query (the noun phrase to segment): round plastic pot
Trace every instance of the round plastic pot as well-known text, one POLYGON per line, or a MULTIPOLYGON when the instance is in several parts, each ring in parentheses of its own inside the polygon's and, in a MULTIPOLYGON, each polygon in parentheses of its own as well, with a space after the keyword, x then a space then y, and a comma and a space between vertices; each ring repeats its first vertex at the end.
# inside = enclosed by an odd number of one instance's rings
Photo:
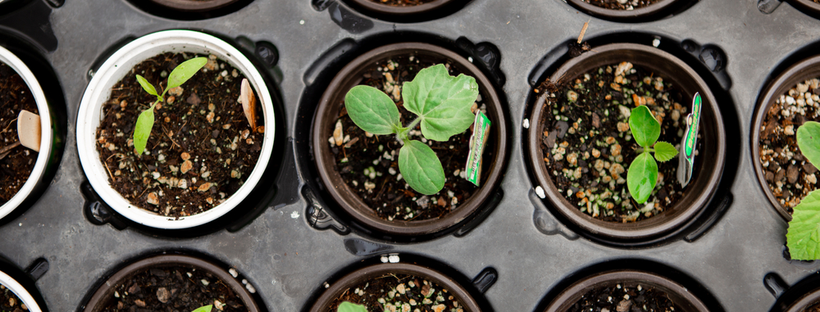
POLYGON ((665 292, 670 300, 685 311, 709 311, 705 304, 691 293, 687 288, 665 277, 653 273, 631 270, 621 270, 617 271, 609 271, 591 275, 576 282, 558 295, 548 306, 544 311, 551 312, 568 311, 585 294, 593 288, 604 287, 614 287, 617 283, 631 288, 640 285, 643 287, 651 287, 665 292))
POLYGON ((162 6, 185 12, 205 12, 219 9, 228 6, 240 0, 150 0, 153 2, 162 6))
POLYGON ((752 162, 754 166, 757 180, 764 193, 771 204, 780 215, 783 218, 788 221, 792 218, 788 211, 776 198, 769 187, 764 175, 764 171, 760 162, 760 130, 767 113, 770 108, 780 96, 787 93, 789 89, 802 82, 808 79, 820 77, 820 55, 803 60, 790 67, 769 84, 763 96, 758 104, 758 108, 754 115, 753 127, 751 131, 751 148, 752 162))
POLYGON ((137 223, 157 229, 186 229, 205 224, 222 216, 240 204, 256 186, 268 165, 275 137, 275 122, 272 99, 262 76, 245 56, 231 45, 213 36, 200 32, 184 30, 167 30, 146 35, 127 44, 118 50, 102 64, 87 87, 80 104, 77 126, 77 145, 82 167, 92 187, 106 203, 120 214, 137 223), (259 96, 259 104, 262 108, 265 130, 261 153, 254 168, 243 185, 225 201, 209 210, 195 215, 176 218, 165 217, 148 210, 134 206, 110 185, 107 171, 99 156, 96 146, 96 133, 102 117, 102 106, 109 98, 111 88, 127 74, 134 66, 147 59, 165 52, 184 52, 213 54, 230 64, 245 75, 259 96))
POLYGON ((440 9, 452 4, 463 0, 442 0, 434 1, 414 6, 395 6, 374 2, 371 0, 349 0, 353 5, 360 8, 367 13, 383 16, 397 18, 405 18, 417 16, 422 16, 430 14, 440 9))
MULTIPOLYGON (((602 221, 582 212, 558 191, 543 161, 545 156, 541 150, 542 134, 546 126, 541 119, 542 114, 547 107, 545 93, 536 100, 530 120, 533 124, 529 129, 528 137, 529 161, 537 183, 544 189, 547 198, 557 212, 589 235, 608 241, 644 241, 660 237, 682 227, 694 218, 711 200, 716 190, 724 168, 726 154, 725 131, 721 115, 714 96, 705 82, 686 64, 672 55, 658 49, 637 44, 617 43, 597 47, 565 63, 550 77, 550 81, 558 81, 562 79, 571 79, 597 68, 626 61, 630 62, 670 81, 685 95, 692 96, 696 91, 702 95, 703 103, 698 142, 699 146, 692 178, 686 187, 683 196, 674 205, 663 212, 650 218, 636 222, 624 223, 602 221)), ((685 106, 691 103, 680 103, 685 106)))
POLYGON ((11 290, 27 307, 27 311, 32 312, 41 312, 42 310, 32 295, 16 280, 0 270, 0 284, 11 290))
POLYGON ((789 2, 794 6, 804 12, 815 17, 820 17, 820 3, 817 3, 811 0, 790 0, 789 2))
POLYGON ((815 304, 820 303, 820 290, 816 290, 812 292, 805 295, 790 305, 787 309, 783 310, 785 312, 799 312, 806 311, 815 304))
POLYGON ((461 56, 449 50, 431 44, 410 42, 386 45, 367 52, 353 60, 336 75, 323 94, 317 109, 312 130, 312 146, 319 175, 331 196, 347 214, 367 228, 393 236, 407 237, 432 234, 442 232, 466 220, 480 209, 500 181, 503 171, 503 164, 507 151, 507 132, 500 101, 491 82, 477 67, 461 56), (439 218, 417 221, 408 221, 400 220, 388 221, 381 218, 348 186, 334 167, 335 161, 326 140, 331 134, 347 91, 361 82, 362 73, 375 62, 399 55, 411 54, 443 60, 451 60, 453 65, 463 73, 474 77, 479 85, 479 91, 487 107, 487 115, 491 121, 490 140, 496 140, 494 158, 483 160, 485 166, 489 166, 489 170, 484 173, 486 177, 481 186, 470 198, 449 213, 439 218))
POLYGON ((438 284, 444 288, 462 304, 465 311, 472 311, 477 312, 482 310, 477 303, 465 288, 442 273, 420 265, 403 263, 385 263, 368 266, 349 273, 334 283, 324 291, 309 310, 311 312, 322 312, 326 311, 333 301, 342 295, 355 285, 389 274, 403 274, 412 275, 427 279, 438 284))
POLYGON ((102 311, 107 300, 113 297, 117 286, 128 281, 141 270, 149 268, 156 268, 178 266, 182 265, 187 266, 191 266, 209 272, 215 276, 236 293, 248 311, 255 312, 261 311, 252 296, 240 282, 235 279, 226 271, 222 268, 208 261, 193 257, 184 255, 159 255, 139 260, 119 270, 99 286, 83 309, 84 312, 97 312, 102 311))
POLYGON ((604 19, 616 21, 642 21, 657 18, 663 15, 669 8, 685 0, 664 0, 654 4, 633 10, 616 10, 603 8, 586 2, 583 0, 567 0, 567 2, 588 14, 604 19))
POLYGON ((47 181, 42 181, 50 161, 57 156, 53 149, 55 136, 53 127, 57 127, 53 124, 53 113, 50 109, 44 93, 37 79, 28 67, 16 56, 8 50, 0 46, 0 62, 5 63, 18 74, 24 81, 28 87, 33 97, 39 112, 40 120, 40 149, 33 169, 28 179, 17 193, 8 201, 0 207, 0 219, 11 213, 19 206, 43 183, 47 183, 47 181))

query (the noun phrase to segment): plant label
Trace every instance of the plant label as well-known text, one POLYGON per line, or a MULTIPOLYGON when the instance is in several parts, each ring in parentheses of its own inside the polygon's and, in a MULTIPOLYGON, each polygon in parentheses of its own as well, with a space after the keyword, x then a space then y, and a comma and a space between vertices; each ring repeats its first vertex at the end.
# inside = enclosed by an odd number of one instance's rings
POLYGON ((39 152, 41 136, 41 132, 40 119, 39 115, 33 113, 22 109, 18 115, 17 124, 18 136, 21 144, 25 147, 37 152, 39 152))
POLYGON ((488 137, 491 122, 485 114, 479 110, 477 111, 473 125, 473 133, 470 139, 470 150, 465 170, 466 174, 466 179, 477 186, 479 186, 480 182, 482 162, 482 156, 485 144, 488 137))
POLYGON ((696 151, 697 137, 701 115, 702 98, 697 91, 693 98, 693 102, 691 107, 690 114, 686 116, 685 121, 687 126, 685 134, 681 143, 681 152, 679 155, 679 161, 677 173, 677 178, 680 184, 684 187, 688 184, 692 176, 695 153, 696 151))

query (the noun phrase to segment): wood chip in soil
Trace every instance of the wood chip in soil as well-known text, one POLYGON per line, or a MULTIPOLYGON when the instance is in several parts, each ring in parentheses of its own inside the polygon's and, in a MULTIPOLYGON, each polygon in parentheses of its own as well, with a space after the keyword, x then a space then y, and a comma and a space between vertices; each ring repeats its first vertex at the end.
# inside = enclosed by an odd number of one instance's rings
POLYGON ((664 0, 583 0, 584 2, 600 7, 607 9, 616 10, 632 10, 642 8, 664 0))
MULTIPOLYGON (((133 131, 137 116, 157 99, 143 90, 134 75, 141 74, 160 91, 165 87, 168 74, 179 64, 198 55, 181 53, 165 53, 149 59, 137 65, 119 82, 113 87, 110 98, 103 106, 104 117, 97 131, 97 149, 108 173, 109 180, 115 189, 134 205, 170 217, 188 216, 206 211, 221 203, 238 190, 250 174, 258 160, 264 134, 264 125, 253 131, 244 115, 242 106, 237 100, 240 94, 240 85, 244 75, 226 62, 211 55, 207 64, 187 82, 180 87, 169 90, 163 103, 155 109, 155 121, 145 152, 140 157, 135 153, 133 145, 133 131), (162 87, 156 86, 162 81, 162 87)), ((263 125, 261 108, 257 105, 257 125, 263 125)))
MULTIPOLYGON (((0 149, 19 141, 17 130, 17 115, 24 109, 39 115, 32 93, 22 78, 9 66, 0 61, 0 103, 2 103, 2 110, 0 110, 0 149)), ((17 146, 6 157, 0 160, 0 185, 4 185, 0 190, 0 205, 4 204, 14 196, 22 187, 28 179, 35 165, 38 153, 22 146, 17 146)))
POLYGON ((28 311, 28 308, 17 295, 8 288, 1 284, 0 285, 0 311, 7 312, 21 312, 28 311))
POLYGON ((628 286, 621 283, 609 286, 596 287, 590 290, 586 294, 566 311, 573 312, 605 311, 616 312, 640 311, 653 312, 664 312, 685 311, 669 299, 667 294, 661 290, 638 284, 634 286, 628 286))
MULTIPOLYGON (((472 133, 471 129, 444 142, 421 139, 420 125, 410 132, 410 137, 426 143, 436 152, 443 166, 446 179, 445 186, 439 193, 429 196, 420 194, 411 189, 404 180, 397 180, 399 174, 398 163, 398 152, 401 146, 394 135, 369 135, 354 124, 343 108, 341 115, 334 123, 341 123, 341 142, 336 141, 332 133, 328 138, 328 143, 334 156, 336 169, 350 188, 381 218, 389 221, 396 220, 424 220, 442 217, 470 198, 478 188, 463 177, 469 150, 469 140, 472 133)), ((389 60, 380 61, 365 72, 362 83, 384 90, 396 103, 402 117, 402 124, 407 125, 416 116, 404 109, 401 97, 401 87, 404 82, 411 81, 420 70, 435 64, 433 60, 412 55, 408 56, 396 56, 389 60)), ((485 148, 482 172, 482 180, 488 175, 489 165, 494 156, 495 141, 491 135, 485 148)), ((480 109, 486 113, 486 108, 480 96, 475 108, 480 109)), ((452 76, 460 73, 447 64, 452 76)))
POLYGON ((336 312, 339 304, 345 301, 365 305, 369 311, 402 311, 435 312, 461 312, 465 311, 463 306, 448 290, 433 282, 421 277, 402 274, 387 274, 355 285, 344 291, 342 295, 334 300, 329 307, 325 307, 324 312, 336 312))

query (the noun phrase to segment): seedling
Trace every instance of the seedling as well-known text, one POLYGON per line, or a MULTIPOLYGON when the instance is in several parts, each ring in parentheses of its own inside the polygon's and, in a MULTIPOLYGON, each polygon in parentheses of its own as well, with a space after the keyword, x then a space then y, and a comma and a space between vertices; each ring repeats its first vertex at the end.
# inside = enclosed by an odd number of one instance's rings
POLYGON ((186 61, 178 65, 168 76, 168 80, 165 88, 161 95, 158 93, 155 87, 139 74, 136 75, 137 80, 144 90, 148 93, 157 97, 157 100, 147 109, 140 113, 135 126, 133 138, 135 150, 138 155, 141 155, 144 151, 154 123, 154 109, 157 104, 164 101, 164 95, 171 89, 180 86, 188 80, 204 66, 207 62, 207 57, 198 57, 186 61))
MULTIPOLYGON (((786 239, 787 246, 792 259, 799 260, 813 260, 820 259, 820 191, 814 190, 804 197, 798 205, 793 208, 792 220, 789 223, 786 239)), ((803 155, 810 163, 816 167, 820 164, 820 123, 812 121, 808 121, 799 127, 796 135, 798 147, 803 155)))
POLYGON ((475 116, 470 109, 478 97, 478 86, 474 78, 461 74, 456 77, 450 76, 446 68, 442 63, 421 70, 412 81, 405 83, 402 89, 405 109, 418 116, 406 127, 402 126, 400 113, 396 105, 390 97, 380 90, 369 86, 360 85, 352 88, 345 96, 345 103, 348 113, 355 124, 365 131, 378 135, 396 134, 398 141, 403 144, 399 152, 399 170, 411 188, 425 195, 435 194, 443 188, 445 181, 443 168, 436 154, 428 145, 417 140, 409 139, 408 132, 419 124, 424 139, 446 142, 452 136, 466 131, 474 121, 475 116))
POLYGON ((627 174, 627 185, 631 196, 638 204, 642 204, 646 202, 656 186, 658 175, 658 166, 656 161, 664 162, 669 160, 676 156, 678 152, 672 144, 662 141, 656 142, 660 136, 661 128, 660 124, 654 117, 648 107, 642 105, 637 107, 632 110, 629 118, 629 126, 634 139, 643 148, 643 152, 634 159, 630 165, 627 174), (654 152, 654 157, 650 154, 654 152))
POLYGON ((367 308, 363 305, 356 304, 349 302, 345 301, 338 305, 338 307, 337 312, 368 312, 367 308))
POLYGON ((211 312, 213 305, 206 305, 208 306, 203 306, 196 309, 191 312, 211 312))

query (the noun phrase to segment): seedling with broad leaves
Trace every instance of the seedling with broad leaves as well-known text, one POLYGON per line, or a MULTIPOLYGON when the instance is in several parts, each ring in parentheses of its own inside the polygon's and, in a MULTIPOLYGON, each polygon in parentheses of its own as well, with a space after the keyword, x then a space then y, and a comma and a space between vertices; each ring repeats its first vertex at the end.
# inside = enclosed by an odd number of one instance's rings
MULTIPOLYGON (((820 191, 814 190, 807 194, 798 205, 793 208, 792 220, 789 221, 788 230, 786 236, 786 242, 791 258, 797 260, 815 260, 820 259, 820 191)), ((798 128, 796 136, 798 146, 802 154, 810 163, 816 167, 820 164, 820 123, 812 121, 808 121, 798 128)))
POLYGON ((396 105, 390 97, 380 90, 369 86, 360 85, 352 88, 345 96, 346 109, 353 122, 363 130, 378 135, 395 134, 399 142, 403 144, 399 152, 399 170, 409 186, 418 192, 427 195, 435 194, 443 188, 446 179, 442 165, 436 154, 427 144, 409 138, 408 132, 420 124, 422 136, 428 140, 447 141, 452 136, 466 131, 474 121, 475 115, 471 109, 478 96, 478 86, 474 78, 461 74, 456 77, 450 76, 446 68, 442 63, 421 70, 412 81, 405 83, 402 89, 402 97, 404 101, 404 108, 418 116, 406 127, 402 126, 400 113, 396 105))
POLYGON ((198 308, 192 311, 193 312, 211 312, 213 305, 207 305, 198 308))
POLYGON ((642 105, 635 108, 631 111, 628 123, 633 137, 643 150, 632 162, 629 167, 627 174, 627 185, 631 196, 638 204, 642 204, 646 202, 652 193, 656 185, 658 176, 658 166, 656 161, 665 162, 675 157, 678 153, 677 149, 670 143, 661 141, 657 142, 660 136, 661 128, 660 124, 652 114, 648 107, 642 105))
POLYGON ((356 304, 349 302, 345 301, 338 305, 337 312, 368 312, 367 308, 363 305, 356 304))
POLYGON ((139 83, 146 92, 157 97, 157 100, 147 109, 139 114, 135 127, 133 137, 135 152, 140 156, 144 151, 154 123, 154 109, 157 104, 164 102, 164 95, 171 89, 182 85, 201 69, 207 62, 207 57, 197 57, 186 61, 178 65, 168 76, 168 80, 164 90, 160 95, 157 91, 155 87, 142 76, 137 73, 136 78, 139 83))

